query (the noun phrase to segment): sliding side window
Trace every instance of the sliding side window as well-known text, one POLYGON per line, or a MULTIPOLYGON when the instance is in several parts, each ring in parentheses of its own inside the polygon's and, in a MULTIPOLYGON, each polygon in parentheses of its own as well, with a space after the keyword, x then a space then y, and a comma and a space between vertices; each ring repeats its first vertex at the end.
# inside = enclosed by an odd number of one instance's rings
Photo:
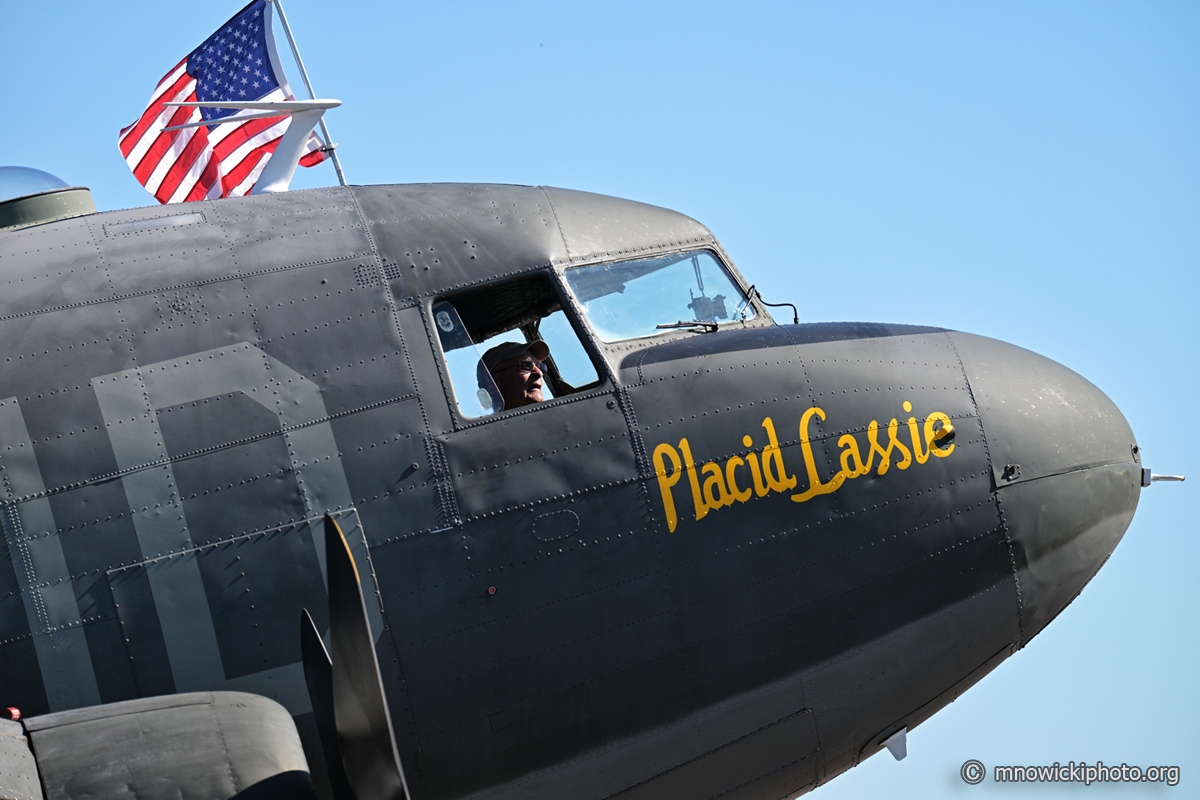
POLYGON ((530 364, 510 358, 498 365, 489 363, 495 353, 522 349, 519 345, 543 342, 549 347, 545 361, 534 366, 542 376, 543 402, 595 387, 599 384, 598 372, 562 307, 560 298, 547 277, 537 277, 447 297, 434 304, 432 311, 459 412, 464 416, 474 418, 496 413, 515 403, 504 399, 504 389, 514 376, 503 372, 532 375, 530 364))

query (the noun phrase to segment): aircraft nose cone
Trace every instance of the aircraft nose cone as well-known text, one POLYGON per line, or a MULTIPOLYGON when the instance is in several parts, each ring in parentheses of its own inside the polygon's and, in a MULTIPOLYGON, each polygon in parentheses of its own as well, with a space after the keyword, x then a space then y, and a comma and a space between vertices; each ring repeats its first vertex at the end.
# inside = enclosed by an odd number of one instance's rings
POLYGON ((1114 403, 1094 385, 1060 364, 1018 347, 982 337, 953 333, 980 415, 1000 511, 1009 541, 1017 580, 1022 647, 1070 602, 1110 556, 1130 523, 1139 499, 1141 475, 1132 429, 1114 403))

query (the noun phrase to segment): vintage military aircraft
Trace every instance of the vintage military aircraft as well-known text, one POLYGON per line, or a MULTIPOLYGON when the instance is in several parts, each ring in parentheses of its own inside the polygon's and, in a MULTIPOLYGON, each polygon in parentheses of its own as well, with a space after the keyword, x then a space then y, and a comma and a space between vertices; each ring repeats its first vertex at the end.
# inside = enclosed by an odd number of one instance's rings
MULTIPOLYGON (((0 466, 5 544, 0 561, 0 704, 21 708, 38 759, 79 747, 80 735, 53 750, 51 732, 77 724, 84 742, 108 739, 111 782, 150 780, 118 758, 151 746, 153 725, 109 726, 134 714, 167 714, 181 743, 220 707, 243 716, 195 751, 215 764, 252 741, 280 741, 279 774, 324 770, 320 741, 333 692, 344 749, 351 740, 346 684, 368 684, 374 650, 400 772, 361 788, 362 747, 344 753, 351 790, 333 776, 334 793, 422 798, 783 798, 814 788, 886 747, 902 755, 905 733, 949 703, 1041 631, 1080 591, 1118 544, 1150 479, 1127 421, 1101 390, 1063 366, 1003 342, 941 328, 859 323, 778 324, 708 228, 682 214, 635 202, 545 186, 413 185, 319 189, 124 211, 56 210, 51 193, 32 195, 44 216, 0 223, 0 322, 5 348, 0 384, 0 466), (550 356, 519 370, 544 378, 544 401, 507 409, 481 354, 503 342, 546 342, 550 356), (329 561, 337 525, 354 553, 368 620, 353 646, 337 642, 343 616, 326 604, 348 593, 329 561), (333 679, 301 651, 301 609, 333 640, 333 679), (296 756, 287 716, 250 736, 245 717, 270 718, 249 694, 278 700, 296 721, 307 758, 296 756)), ((230 783, 226 795, 284 785, 262 776, 230 783)), ((358 727, 378 733, 378 709, 361 700, 358 727)), ((945 286, 928 285, 932 311, 945 286)))

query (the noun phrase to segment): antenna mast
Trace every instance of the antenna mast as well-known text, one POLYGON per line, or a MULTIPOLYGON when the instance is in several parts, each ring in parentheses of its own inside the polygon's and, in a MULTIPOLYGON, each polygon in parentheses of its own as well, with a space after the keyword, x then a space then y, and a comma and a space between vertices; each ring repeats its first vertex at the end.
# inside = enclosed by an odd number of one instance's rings
MULTIPOLYGON (((311 101, 316 98, 288 22, 280 0, 270 0, 278 10, 281 22, 301 75, 304 85, 311 101)), ((347 186, 336 151, 336 144, 332 141, 323 117, 319 121, 319 126, 324 137, 341 187, 347 186)))

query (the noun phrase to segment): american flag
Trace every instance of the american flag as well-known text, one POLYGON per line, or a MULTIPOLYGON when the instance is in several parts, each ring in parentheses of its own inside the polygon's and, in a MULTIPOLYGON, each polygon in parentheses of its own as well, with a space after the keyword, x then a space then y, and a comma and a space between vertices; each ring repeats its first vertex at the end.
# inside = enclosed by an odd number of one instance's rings
MULTIPOLYGON (((120 151, 136 177, 161 204, 244 195, 252 189, 268 159, 291 122, 288 116, 162 132, 164 128, 191 122, 218 121, 240 112, 228 109, 170 107, 166 102, 249 101, 295 100, 281 69, 272 32, 271 1, 257 0, 248 5, 163 77, 138 121, 119 132, 120 151)), ((315 133, 308 140, 308 152, 299 163, 309 167, 324 160, 327 154, 315 133)))

